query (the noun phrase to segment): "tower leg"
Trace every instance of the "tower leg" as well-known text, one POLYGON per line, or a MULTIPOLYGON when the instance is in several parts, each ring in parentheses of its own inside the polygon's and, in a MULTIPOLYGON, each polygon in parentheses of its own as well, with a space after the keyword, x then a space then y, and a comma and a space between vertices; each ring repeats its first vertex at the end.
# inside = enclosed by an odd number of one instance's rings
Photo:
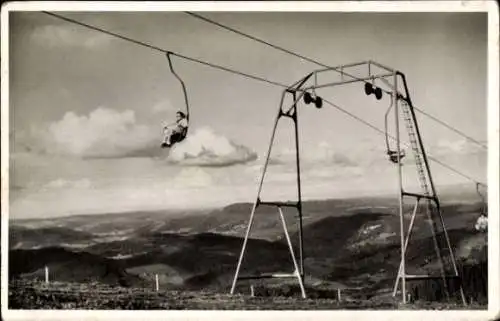
MULTIPOLYGON (((398 195, 399 205, 400 227, 401 256, 400 275, 406 275, 405 266, 405 247, 404 224, 403 201, 402 172, 401 155, 400 127, 399 129, 399 113, 397 83, 397 75, 398 74, 394 73, 394 88, 392 96, 395 115, 396 138, 397 144, 397 158, 398 180, 398 195)), ((402 286, 402 299, 403 303, 406 303, 406 278, 403 277, 401 280, 402 286)))
MULTIPOLYGON (((304 270, 304 254, 303 231, 302 203, 301 181, 300 162, 299 135, 298 132, 298 110, 295 102, 292 119, 294 123, 295 142, 296 156, 296 163, 297 185, 297 193, 298 201, 297 206, 299 222, 299 251, 300 273, 303 282, 305 273, 304 270)), ((294 101, 296 101, 296 93, 293 94, 294 101)))
POLYGON ((286 222, 282 211, 281 207, 278 207, 278 209, 280 217, 283 227, 285 236, 287 241, 291 256, 294 266, 295 271, 294 273, 297 277, 301 291, 302 295, 302 298, 306 299, 306 294, 303 282, 303 278, 300 273, 299 267, 296 260, 293 248, 290 237, 288 233, 286 222))
MULTIPOLYGON (((404 252, 406 255, 406 252, 413 227, 419 203, 419 199, 417 198, 413 211, 408 229, 407 235, 406 238, 404 245, 404 252)), ((401 273, 402 268, 403 264, 403 261, 401 261, 399 267, 397 276, 393 290, 393 298, 396 294, 399 283, 400 278, 405 278, 406 276, 401 273)))
MULTIPOLYGON (((441 226, 442 227, 448 249, 450 254, 450 258, 452 262, 452 265, 454 270, 455 276, 459 277, 459 275, 456 263, 456 259, 454 254, 446 227, 444 221, 441 211, 440 206, 438 202, 436 202, 436 210, 438 214, 441 226)), ((465 295, 463 288, 462 278, 460 278, 460 293, 463 305, 467 307, 467 303, 465 295)))
POLYGON ((254 220, 254 216, 260 199, 260 195, 262 190, 263 183, 268 166, 271 153, 279 120, 282 114, 282 107, 284 99, 285 93, 284 91, 281 98, 280 108, 275 120, 267 153, 266 158, 261 175, 260 181, 257 193, 257 196, 252 209, 246 231, 245 236, 237 265, 230 292, 230 294, 234 294, 235 289, 239 274, 244 255, 246 248, 252 225, 254 220))
POLYGON ((230 294, 234 294, 234 292, 238 278, 243 258, 246 248, 249 236, 254 219, 254 215, 256 210, 258 200, 254 204, 250 217, 245 236, 242 248, 240 254, 236 270, 230 292, 230 294))
POLYGON ((432 234, 435 250, 439 263, 443 284, 447 298, 449 298, 449 294, 446 277, 446 272, 445 272, 443 259, 441 253, 441 249, 438 242, 437 235, 437 231, 435 223, 434 218, 431 202, 431 200, 427 201, 427 209, 426 211, 429 224, 432 234))

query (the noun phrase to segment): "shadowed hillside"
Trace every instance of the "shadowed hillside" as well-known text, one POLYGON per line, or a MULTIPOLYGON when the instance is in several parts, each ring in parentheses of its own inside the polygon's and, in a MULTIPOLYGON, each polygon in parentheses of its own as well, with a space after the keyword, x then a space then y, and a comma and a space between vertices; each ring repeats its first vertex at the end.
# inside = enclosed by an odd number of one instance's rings
POLYGON ((106 284, 125 286, 140 286, 142 284, 138 278, 125 272, 121 262, 104 258, 84 252, 72 252, 62 248, 52 247, 36 250, 13 250, 9 251, 9 278, 12 279, 23 277, 40 279, 44 279, 44 267, 48 266, 50 274, 49 278, 60 281, 89 283, 90 282, 98 282, 106 284))

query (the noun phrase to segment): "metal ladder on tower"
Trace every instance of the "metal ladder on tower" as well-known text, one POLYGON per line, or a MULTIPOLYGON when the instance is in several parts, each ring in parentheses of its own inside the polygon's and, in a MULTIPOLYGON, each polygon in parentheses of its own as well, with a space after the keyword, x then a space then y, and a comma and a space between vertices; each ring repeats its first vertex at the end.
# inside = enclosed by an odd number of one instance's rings
POLYGON ((409 106, 403 99, 401 104, 406 128, 409 138, 410 143, 414 156, 417 169, 418 177, 420 184, 421 189, 424 195, 429 196, 435 197, 435 195, 430 195, 429 187, 427 183, 427 176, 424 170, 424 166, 415 131, 413 124, 413 120, 410 113, 409 106))
POLYGON ((410 143, 413 153, 421 189, 423 195, 427 196, 426 203, 427 203, 426 210, 428 218, 428 221, 431 227, 436 254, 438 258, 442 275, 445 276, 444 265, 442 259, 441 248, 438 243, 436 232, 437 230, 435 219, 435 208, 432 204, 432 199, 436 199, 436 195, 430 191, 427 181, 428 179, 424 169, 424 164, 422 158, 421 150, 420 150, 415 131, 414 122, 410 112, 410 108, 408 104, 405 100, 402 100, 402 108, 403 116, 410 143))
MULTIPOLYGON (((442 217, 438 200, 431 182, 431 178, 425 173, 429 171, 426 163, 423 159, 422 151, 420 147, 419 137, 417 135, 415 127, 417 126, 415 116, 411 111, 410 106, 406 100, 401 99, 401 107, 405 124, 414 158, 422 195, 426 198, 426 214, 431 228, 434 246, 439 263, 441 275, 446 295, 449 299, 449 293, 446 274, 443 261, 442 248, 448 249, 450 259, 454 269, 455 277, 459 277, 454 256, 450 245, 447 233, 442 217), (448 246, 440 246, 436 234, 437 228, 435 219, 437 215, 441 221, 442 229, 448 246), (429 186, 431 183, 431 189, 429 186)), ((462 300, 464 300, 463 288, 460 280, 460 289, 462 297, 462 300)))

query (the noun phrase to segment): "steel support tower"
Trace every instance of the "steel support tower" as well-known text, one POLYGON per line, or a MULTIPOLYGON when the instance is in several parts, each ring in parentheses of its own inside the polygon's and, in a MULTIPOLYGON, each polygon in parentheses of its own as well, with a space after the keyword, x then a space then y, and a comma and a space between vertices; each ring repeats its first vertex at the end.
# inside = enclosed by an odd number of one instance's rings
POLYGON ((449 298, 448 279, 458 279, 460 283, 460 293, 463 304, 466 304, 465 298, 453 251, 441 210, 440 204, 433 181, 430 168, 404 74, 399 71, 370 60, 315 70, 283 91, 278 112, 276 116, 258 187, 256 199, 252 208, 230 292, 233 295, 238 280, 272 278, 296 278, 300 286, 302 297, 306 298, 304 283, 304 246, 300 163, 298 105, 303 97, 306 103, 314 103, 318 109, 322 107, 323 99, 315 93, 317 89, 339 86, 352 83, 364 83, 366 94, 373 94, 380 100, 383 93, 391 96, 391 106, 394 110, 396 150, 388 150, 389 159, 395 164, 397 174, 398 200, 400 223, 400 264, 394 285, 393 296, 396 296, 399 285, 401 285, 400 295, 403 303, 407 303, 407 280, 436 278, 436 276, 424 275, 410 275, 406 273, 406 253, 417 214, 419 205, 424 202, 427 219, 433 238, 434 246, 440 269, 440 276, 447 295, 449 298), (241 276, 240 271, 257 209, 262 205, 277 207, 277 212, 282 224, 293 264, 294 273, 275 273, 241 276), (279 121, 284 117, 292 120, 294 129, 297 194, 298 198, 295 202, 265 201, 261 200, 261 194, 279 121), (402 149, 400 116, 404 121, 404 126, 408 135, 409 145, 414 157, 420 188, 419 192, 408 192, 403 185, 403 176, 402 159, 405 155, 402 149), (292 245, 282 207, 296 208, 298 215, 298 260, 292 245), (414 205, 407 231, 405 231, 404 199, 414 199, 414 205), (449 261, 453 269, 453 275, 447 275, 443 261, 443 250, 447 250, 449 261), (445 246, 440 246, 437 237, 439 225, 445 240, 445 246), (318 82, 318 75, 334 77, 335 81, 329 82, 318 82), (361 70, 354 75, 353 67, 361 70), (285 101, 291 98, 291 104, 285 101), (375 86, 375 79, 380 83, 375 86))

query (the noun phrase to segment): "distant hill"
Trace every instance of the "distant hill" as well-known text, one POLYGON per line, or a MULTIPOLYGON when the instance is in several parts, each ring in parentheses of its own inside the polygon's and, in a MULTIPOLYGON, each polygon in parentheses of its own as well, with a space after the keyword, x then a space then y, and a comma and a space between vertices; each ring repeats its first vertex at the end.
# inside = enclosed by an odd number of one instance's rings
MULTIPOLYGON (((173 268, 184 276, 184 286, 193 289, 199 289, 209 286, 228 286, 236 265, 241 248, 242 238, 211 233, 202 233, 190 235, 162 234, 151 235, 150 240, 157 245, 157 250, 122 260, 123 264, 129 268, 139 271, 141 266, 148 268, 153 264, 163 264, 173 268), (177 249, 172 252, 172 248, 177 249)), ((289 254, 286 245, 264 240, 251 239, 248 243, 247 253, 241 272, 247 274, 259 272, 274 272, 278 269, 283 268, 283 262, 289 261, 289 254)), ((291 271, 291 265, 286 264, 287 269, 291 271)))
POLYGON ((36 250, 13 250, 9 251, 9 279, 25 277, 44 279, 44 267, 48 266, 50 275, 50 279, 61 281, 86 283, 93 282, 98 282, 107 284, 124 286, 141 285, 140 279, 130 274, 126 273, 121 262, 102 258, 98 256, 84 252, 73 252, 63 248, 55 247, 50 247, 36 250))
MULTIPOLYGON (((227 289, 231 283, 241 247, 252 204, 239 202, 219 209, 189 212, 144 212, 60 218, 55 220, 17 221, 9 229, 11 248, 9 254, 10 277, 43 278, 43 266, 48 265, 55 279, 82 282, 92 280, 112 284, 141 284, 152 287, 155 273, 159 275, 161 286, 185 289, 227 289)), ((397 198, 376 198, 309 201, 303 203, 305 267, 309 282, 336 282, 342 286, 391 286, 399 264, 399 216, 397 212, 397 198)), ((293 272, 292 264, 276 207, 260 206, 256 215, 241 274, 271 272, 293 272)), ((464 259, 485 260, 484 250, 485 238, 473 229, 481 203, 475 201, 443 202, 443 213, 457 257, 464 259)), ((419 271, 423 269, 436 270, 434 250, 429 226, 422 212, 416 221, 407 257, 409 270, 419 271)), ((298 232, 295 209, 286 208, 284 212, 297 256, 298 232)), ((408 225, 412 204, 408 202, 405 211, 408 225)))
POLYGON ((9 229, 9 247, 14 249, 19 248, 34 248, 45 247, 60 246, 64 244, 68 246, 84 246, 96 237, 91 233, 78 231, 63 227, 26 228, 21 226, 11 226, 9 229))
MULTIPOLYGON (((30 250, 10 250, 9 255, 9 268, 10 278, 35 278, 44 279, 44 266, 49 266, 51 277, 58 281, 85 282, 97 281, 108 284, 118 284, 122 286, 128 286, 141 284, 147 281, 151 284, 152 275, 157 272, 164 278, 164 282, 169 283, 169 279, 164 277, 164 273, 181 279, 178 283, 186 288, 195 289, 217 286, 227 287, 232 276, 242 242, 241 238, 208 233, 194 235, 156 234, 150 236, 149 241, 157 246, 146 253, 116 260, 104 258, 98 254, 94 247, 89 248, 94 254, 87 252, 75 252, 68 249, 53 247, 30 250)), ((248 274, 256 271, 265 272, 271 272, 283 266, 283 262, 289 260, 288 248, 282 244, 261 240, 250 240, 242 272, 248 274)), ((291 265, 286 265, 289 270, 291 265)))

